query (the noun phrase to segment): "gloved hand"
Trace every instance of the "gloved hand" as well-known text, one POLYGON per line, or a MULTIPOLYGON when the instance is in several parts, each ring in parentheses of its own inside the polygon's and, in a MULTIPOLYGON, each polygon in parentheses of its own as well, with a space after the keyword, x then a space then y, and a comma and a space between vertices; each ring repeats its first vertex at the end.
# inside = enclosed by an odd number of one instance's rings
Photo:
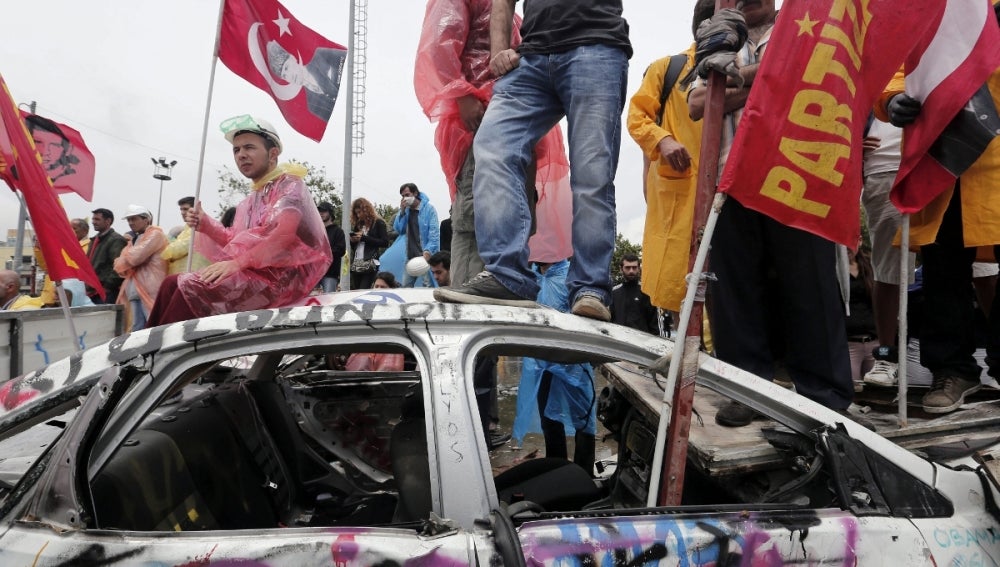
POLYGON ((919 115, 921 110, 921 102, 905 94, 901 93, 892 97, 889 102, 887 108, 891 124, 898 127, 902 127, 914 122, 919 115))

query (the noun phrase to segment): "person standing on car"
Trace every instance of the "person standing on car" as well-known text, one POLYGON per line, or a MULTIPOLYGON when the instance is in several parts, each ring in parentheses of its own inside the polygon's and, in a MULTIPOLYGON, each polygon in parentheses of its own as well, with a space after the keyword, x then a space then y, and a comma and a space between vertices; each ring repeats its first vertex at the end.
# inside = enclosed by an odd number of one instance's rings
POLYGON ((162 285, 150 316, 149 325, 157 325, 222 313, 279 307, 301 300, 316 286, 331 263, 331 250, 321 218, 303 180, 307 169, 295 163, 277 164, 282 148, 280 138, 271 124, 246 114, 224 121, 221 127, 232 148, 235 161, 240 172, 252 182, 251 193, 237 205, 233 226, 227 229, 219 221, 204 213, 200 203, 188 211, 185 220, 196 232, 196 249, 213 263, 197 272, 169 276, 162 285))
POLYGON ((572 201, 572 238, 573 260, 567 280, 572 314, 605 321, 610 321, 610 267, 615 238, 615 178, 621 141, 621 115, 626 98, 628 59, 633 55, 620 0, 525 0, 521 44, 515 51, 510 43, 516 0, 494 0, 491 15, 491 70, 498 79, 474 140, 475 175, 473 181, 476 240, 486 269, 460 287, 435 289, 434 298, 444 302, 534 306, 540 288, 529 265, 530 204, 526 191, 526 173, 538 140, 564 117, 568 120, 572 201))
POLYGON ((350 286, 352 290, 372 288, 378 273, 379 264, 378 258, 382 249, 389 245, 388 231, 385 221, 379 216, 371 202, 364 198, 358 198, 353 201, 350 218, 352 227, 350 237, 351 245, 350 286))
POLYGON ((343 257, 346 251, 346 238, 342 228, 335 222, 334 215, 335 211, 333 205, 328 202, 322 202, 316 207, 325 226, 327 238, 330 244, 332 256, 332 261, 326 273, 320 282, 324 293, 329 293, 337 291, 342 271, 343 257))
MULTIPOLYGON (((745 207, 735 199, 729 198, 721 209, 712 241, 711 266, 718 278, 708 285, 709 314, 716 356, 721 360, 766 379, 772 379, 776 371, 772 347, 781 344, 768 333, 772 325, 780 326, 785 343, 791 345, 784 361, 797 393, 845 415, 854 397, 844 318, 844 309, 836 274, 836 251, 833 242, 802 230, 782 224, 766 215, 745 207), (782 310, 770 310, 765 298, 775 291, 781 294, 782 310)), ((726 89, 725 109, 733 109, 724 115, 719 167, 724 165, 760 62, 764 56, 777 15, 774 0, 741 3, 746 26, 749 30, 748 39, 736 55, 744 86, 726 89)), ((748 425, 758 416, 752 409, 732 400, 716 413, 715 420, 720 426, 739 427, 748 425)), ((693 84, 688 98, 690 117, 699 121, 705 112, 707 84, 702 80, 693 84)), ((730 20, 726 13, 718 13, 712 18, 723 23, 730 20)), ((699 33, 699 47, 710 40, 699 33)))

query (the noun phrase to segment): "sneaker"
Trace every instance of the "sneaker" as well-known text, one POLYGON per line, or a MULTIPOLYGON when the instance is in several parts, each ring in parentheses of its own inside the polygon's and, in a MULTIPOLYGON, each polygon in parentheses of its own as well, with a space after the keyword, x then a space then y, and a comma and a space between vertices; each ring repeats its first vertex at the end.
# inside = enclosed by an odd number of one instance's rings
POLYGON ((483 271, 472 278, 465 284, 456 288, 436 288, 433 293, 435 299, 442 302, 468 304, 486 304, 519 307, 539 307, 536 302, 522 297, 509 290, 504 286, 488 271, 483 271))
POLYGON ((978 391, 981 387, 980 381, 967 379, 952 375, 935 373, 930 391, 925 394, 922 400, 923 410, 928 413, 937 414, 949 413, 955 410, 964 403, 964 397, 978 391))
POLYGON ((489 450, 493 450, 502 446, 511 440, 511 434, 502 431, 498 429, 492 429, 488 431, 489 443, 489 450))
POLYGON ((898 364, 885 360, 875 360, 873 368, 866 373, 863 379, 864 383, 876 386, 885 387, 896 387, 898 379, 898 364))
POLYGON ((611 314, 609 310, 597 295, 586 293, 580 293, 577 297, 572 306, 571 313, 575 315, 606 322, 610 322, 611 318, 611 314))
POLYGON ((730 401, 724 406, 720 408, 716 414, 715 419, 717 424, 727 427, 743 427, 748 425, 755 419, 763 419, 763 416, 750 408, 744 405, 734 401, 730 401))

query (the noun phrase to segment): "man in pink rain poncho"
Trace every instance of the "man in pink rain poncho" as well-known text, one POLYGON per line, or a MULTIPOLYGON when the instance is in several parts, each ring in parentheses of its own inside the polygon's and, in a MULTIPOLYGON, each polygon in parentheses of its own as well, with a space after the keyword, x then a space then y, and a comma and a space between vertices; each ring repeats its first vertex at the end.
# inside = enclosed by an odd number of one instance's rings
MULTIPOLYGON (((452 199, 451 283, 460 286, 485 268, 475 241, 472 184, 475 167, 472 150, 473 138, 491 97, 496 78, 490 70, 490 16, 493 0, 428 0, 415 63, 414 84, 417 99, 428 118, 439 123, 435 135, 435 142, 452 199)), ((538 192, 528 202, 536 207, 537 229, 529 242, 531 261, 555 262, 572 255, 570 231, 572 208, 568 165, 560 128, 554 127, 535 147, 535 175, 529 172, 528 179, 535 178, 536 184, 527 183, 528 193, 538 192)), ((516 16, 512 29, 511 48, 520 44, 520 19, 516 16)))
POLYGON ((331 263, 331 250, 321 218, 303 180, 306 169, 296 164, 277 164, 282 149, 281 140, 268 122, 245 115, 226 120, 221 126, 226 138, 232 144, 235 161, 240 172, 252 181, 252 191, 236 208, 235 221, 230 229, 202 211, 200 203, 185 213, 185 220, 196 232, 195 249, 213 263, 199 271, 169 276, 163 282, 149 318, 149 326, 153 326, 216 314, 285 306, 303 299, 316 285, 331 263))

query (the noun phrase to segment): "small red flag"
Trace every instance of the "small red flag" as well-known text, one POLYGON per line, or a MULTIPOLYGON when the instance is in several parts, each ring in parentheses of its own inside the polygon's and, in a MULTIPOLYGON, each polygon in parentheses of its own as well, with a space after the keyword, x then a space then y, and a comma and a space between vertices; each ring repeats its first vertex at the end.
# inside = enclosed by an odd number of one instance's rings
POLYGON ((42 158, 43 165, 50 178, 57 193, 75 193, 88 202, 92 201, 95 171, 95 158, 84 142, 81 135, 77 130, 44 117, 21 110, 21 114, 37 149, 42 158))
POLYGON ((218 55, 221 61, 235 73, 272 96, 286 120, 295 130, 316 141, 321 140, 333 110, 339 90, 342 71, 347 52, 345 47, 330 41, 299 22, 277 0, 225 0, 218 55))
POLYGON ((858 240, 863 130, 875 100, 911 50, 938 19, 946 3, 938 0, 887 0, 879 2, 845 2, 841 0, 785 0, 741 118, 719 188, 744 205, 786 224, 852 247, 858 240))
POLYGON ((15 190, 21 191, 51 279, 57 281, 73 278, 79 279, 103 293, 103 287, 81 247, 72 229, 67 216, 55 193, 52 182, 43 165, 41 157, 35 148, 32 139, 2 76, 0 76, 0 157, 0 176, 15 190))

